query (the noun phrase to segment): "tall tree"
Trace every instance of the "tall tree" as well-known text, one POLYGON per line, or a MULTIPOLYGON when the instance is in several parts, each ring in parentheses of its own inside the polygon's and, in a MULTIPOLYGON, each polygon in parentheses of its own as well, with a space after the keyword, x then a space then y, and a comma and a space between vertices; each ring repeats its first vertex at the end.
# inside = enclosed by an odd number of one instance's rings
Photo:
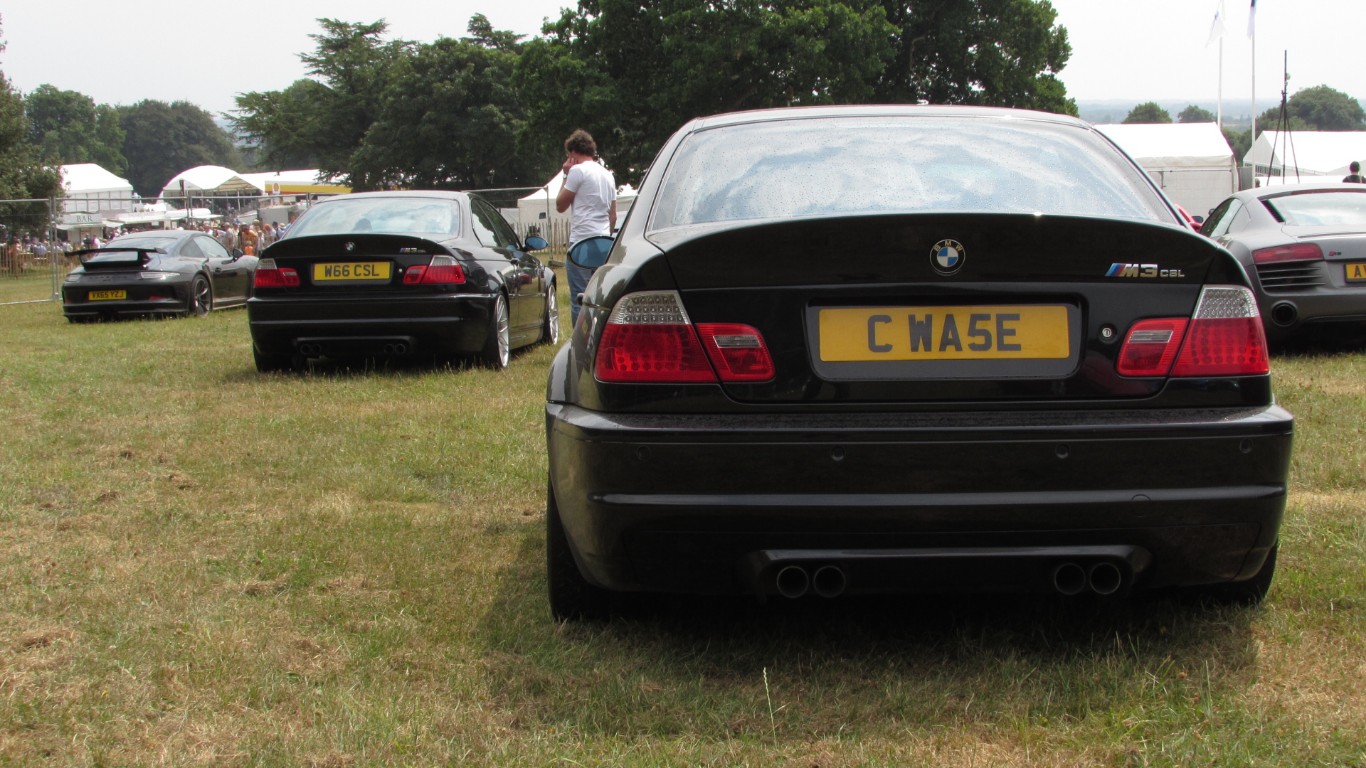
POLYGON ((1179 113, 1177 118, 1177 122, 1182 123, 1202 123, 1215 122, 1217 117, 1213 112, 1193 104, 1188 106, 1179 113))
POLYGON ((878 81, 876 99, 881 102, 993 105, 1035 109, 1075 115, 1078 109, 1057 77, 1072 55, 1066 29, 1055 25, 1057 13, 1048 0, 883 0, 887 20, 894 26, 894 57, 878 81))
POLYGON ((351 173, 381 183, 411 187, 468 188, 506 187, 544 179, 517 154, 517 138, 524 121, 524 110, 511 80, 517 57, 517 34, 492 30, 484 16, 476 15, 470 22, 471 37, 460 40, 445 38, 416 48, 392 65, 380 115, 352 157, 351 173))
POLYGON ((263 148, 268 162, 280 162, 288 158, 311 157, 322 172, 343 177, 354 189, 373 189, 386 182, 382 174, 375 176, 370 168, 358 166, 355 156, 364 143, 367 132, 381 116, 393 64, 411 52, 413 44, 406 41, 383 41, 382 36, 387 29, 385 22, 351 23, 324 18, 318 20, 324 32, 309 36, 316 42, 316 50, 300 57, 316 81, 298 81, 284 92, 249 93, 237 98, 238 110, 232 121, 240 135, 263 148))
POLYGON ((1173 122, 1169 113, 1155 102, 1150 101, 1135 106, 1121 123, 1127 124, 1164 124, 1173 122))
MULTIPOLYGON (((30 143, 24 100, 5 75, 0 71, 0 201, 39 200, 60 196, 63 187, 56 168, 42 163, 30 143)), ((46 233, 49 223, 47 207, 44 203, 0 202, 0 222, 6 223, 8 235, 46 233)), ((0 40, 0 53, 6 47, 0 40)))
POLYGON ((29 139, 46 161, 56 164, 97 163, 114 174, 121 175, 126 171, 127 163, 122 151, 125 137, 116 110, 106 105, 98 107, 90 97, 75 91, 63 90, 44 83, 30 93, 26 100, 26 113, 29 123, 29 139))
POLYGON ((568 10, 546 29, 547 36, 525 44, 518 66, 518 83, 530 113, 523 149, 539 160, 546 176, 558 168, 561 141, 574 127, 589 129, 620 181, 634 181, 642 173, 665 138, 683 122, 697 116, 740 109, 874 100, 874 81, 892 55, 892 28, 877 0, 773 2, 751 0, 581 0, 577 11, 568 10))
POLYGON ((211 116, 198 106, 182 101, 169 104, 153 100, 146 100, 131 106, 119 107, 119 116, 126 133, 124 155, 129 162, 128 179, 140 196, 156 197, 170 179, 187 169, 203 165, 238 166, 240 158, 227 133, 215 123, 211 116))

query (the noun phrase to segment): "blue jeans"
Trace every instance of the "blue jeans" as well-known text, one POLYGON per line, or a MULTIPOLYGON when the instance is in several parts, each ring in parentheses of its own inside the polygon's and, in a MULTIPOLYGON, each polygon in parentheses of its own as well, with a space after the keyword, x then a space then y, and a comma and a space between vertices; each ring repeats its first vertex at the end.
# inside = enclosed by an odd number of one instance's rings
POLYGON ((579 313, 581 297, 594 270, 589 269, 575 265, 572 261, 567 260, 565 265, 569 288, 569 298, 571 306, 571 327, 577 324, 577 318, 579 313))

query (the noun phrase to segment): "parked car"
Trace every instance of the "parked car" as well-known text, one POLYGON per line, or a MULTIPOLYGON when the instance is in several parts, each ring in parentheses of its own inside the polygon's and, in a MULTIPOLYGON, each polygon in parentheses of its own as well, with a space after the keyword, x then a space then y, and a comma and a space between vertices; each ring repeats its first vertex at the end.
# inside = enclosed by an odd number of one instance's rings
POLYGON ((81 263, 67 275, 62 287, 63 313, 71 323, 128 316, 205 315, 212 310, 243 305, 249 296, 257 263, 256 257, 231 255, 217 240, 201 232, 189 230, 170 230, 132 233, 114 238, 102 248, 75 251, 81 263))
POLYGON ((1254 188, 1235 193, 1218 205, 1200 231, 1231 251, 1251 276, 1268 337, 1273 343, 1289 341, 1310 328, 1349 327, 1355 330, 1366 329, 1366 185, 1332 183, 1254 188))
POLYGON ((1224 600, 1261 600, 1274 575, 1294 421, 1273 399, 1261 321, 1246 275, 1229 253, 1186 227, 1147 175, 1102 135, 1078 119, 1038 113, 968 107, 848 106, 745 112, 689 121, 661 147, 607 261, 587 286, 578 324, 549 371, 546 416, 549 478, 546 515, 549 604, 557 619, 609 616, 620 592, 802 596, 898 592, 1014 591, 1112 596, 1157 587, 1192 587, 1224 600))
POLYGON ((554 271, 527 252, 547 247, 543 239, 531 236, 524 245, 500 213, 482 198, 461 192, 404 191, 345 194, 314 203, 288 230, 286 235, 264 250, 248 312, 256 368, 262 372, 296 368, 310 358, 424 357, 440 360, 473 354, 495 369, 508 366, 511 350, 541 341, 553 344, 559 339, 559 319, 554 271))

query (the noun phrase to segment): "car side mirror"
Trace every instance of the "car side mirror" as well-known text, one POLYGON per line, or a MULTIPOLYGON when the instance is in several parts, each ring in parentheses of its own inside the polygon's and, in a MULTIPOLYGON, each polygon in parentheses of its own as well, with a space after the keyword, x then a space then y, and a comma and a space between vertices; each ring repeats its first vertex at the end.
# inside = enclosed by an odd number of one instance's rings
POLYGON ((525 241, 525 249, 528 251, 533 251, 542 250, 548 247, 549 245, 547 240, 539 236, 534 235, 526 237, 525 241))

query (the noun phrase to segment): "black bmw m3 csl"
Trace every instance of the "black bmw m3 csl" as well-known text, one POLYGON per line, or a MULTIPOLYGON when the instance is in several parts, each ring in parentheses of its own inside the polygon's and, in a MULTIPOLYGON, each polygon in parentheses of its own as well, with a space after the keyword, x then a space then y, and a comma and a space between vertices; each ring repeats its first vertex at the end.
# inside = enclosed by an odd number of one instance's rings
POLYGON ((888 106, 807 108, 740 113, 693 120, 669 138, 647 174, 610 256, 587 287, 578 324, 549 373, 546 411, 549 475, 546 522, 550 606, 557 619, 609 616, 618 592, 658 592, 831 598, 842 594, 997 591, 1111 595, 1178 586, 1221 600, 1260 601, 1272 581, 1286 492, 1294 420, 1274 402, 1262 321, 1245 272, 1228 252, 1190 230, 1141 169, 1100 133, 1072 117, 1000 109, 888 106))
POLYGON ((560 338, 555 272, 530 253, 547 246, 540 237, 529 237, 524 244, 499 212, 479 196, 453 191, 387 191, 341 195, 316 203, 291 226, 285 236, 263 251, 248 312, 256 368, 262 372, 297 369, 313 358, 418 358, 437 362, 469 355, 498 370, 508 367, 511 350, 540 342, 555 344, 560 338))

